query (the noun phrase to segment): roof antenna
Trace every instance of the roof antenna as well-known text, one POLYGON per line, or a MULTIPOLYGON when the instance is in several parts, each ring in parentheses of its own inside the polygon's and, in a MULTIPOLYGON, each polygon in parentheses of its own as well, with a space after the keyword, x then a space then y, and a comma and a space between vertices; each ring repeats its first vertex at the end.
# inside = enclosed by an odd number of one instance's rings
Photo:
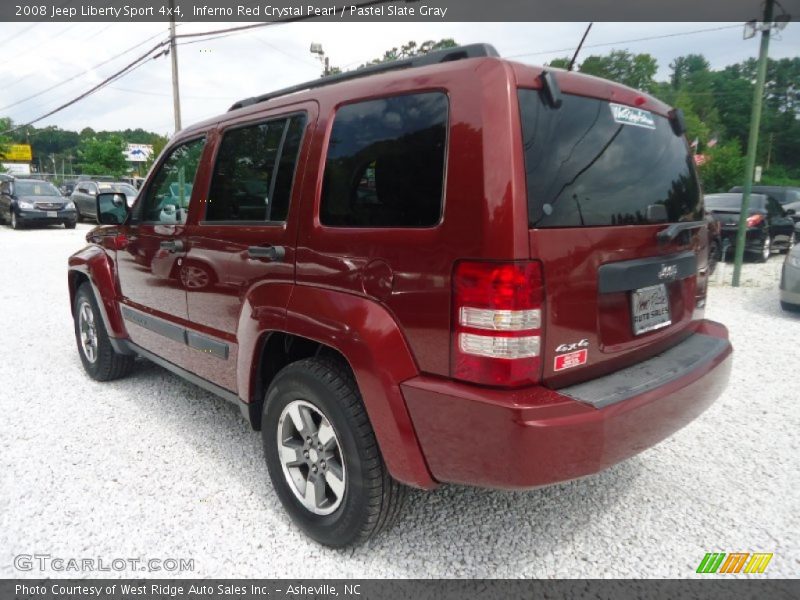
POLYGON ((572 71, 576 60, 578 55, 589 32, 592 27, 593 23, 594 22, 590 22, 584 33, 580 42, 570 62, 569 66, 567 70, 572 71))

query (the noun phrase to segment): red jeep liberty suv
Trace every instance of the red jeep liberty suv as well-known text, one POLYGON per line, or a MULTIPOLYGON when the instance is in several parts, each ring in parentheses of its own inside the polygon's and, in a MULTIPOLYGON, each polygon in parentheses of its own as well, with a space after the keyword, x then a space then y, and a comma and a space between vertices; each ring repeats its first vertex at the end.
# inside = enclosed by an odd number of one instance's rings
POLYGON ((261 430, 268 471, 286 511, 312 538, 330 546, 357 544, 390 525, 400 511, 407 486, 430 489, 447 482, 508 489, 533 488, 594 473, 658 443, 702 413, 723 390, 728 380, 732 351, 725 326, 704 319, 709 245, 700 189, 680 112, 641 92, 602 79, 502 60, 491 46, 472 45, 337 75, 235 103, 229 112, 178 132, 154 165, 132 209, 118 193, 97 196, 98 227, 87 235, 88 246, 70 257, 68 278, 78 349, 88 375, 103 382, 128 374, 136 356, 144 357, 238 405, 255 430, 261 430))

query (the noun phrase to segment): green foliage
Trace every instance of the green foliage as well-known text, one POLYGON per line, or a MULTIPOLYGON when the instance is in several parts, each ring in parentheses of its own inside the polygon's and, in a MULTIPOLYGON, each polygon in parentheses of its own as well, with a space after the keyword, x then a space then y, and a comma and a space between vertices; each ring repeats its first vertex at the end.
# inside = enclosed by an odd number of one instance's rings
MULTIPOLYGON (((12 141, 9 137, 0 135, 0 157, 2 157, 7 151, 8 144, 12 141)), ((12 122, 9 118, 0 118, 0 133, 8 130, 13 127, 12 122)), ((7 170, 0 163, 0 172, 4 172, 7 170)))
POLYGON ((561 57, 551 60, 547 65, 555 68, 568 69, 571 61, 571 57, 561 57))
POLYGON ((140 171, 145 174, 151 167, 163 150, 168 142, 169 138, 165 136, 156 135, 153 139, 152 137, 149 142, 140 142, 143 143, 150 143, 153 147, 153 152, 148 160, 142 164, 140 171))
POLYGON ((418 44, 412 40, 398 48, 394 47, 384 52, 383 56, 372 60, 359 66, 359 68, 370 65, 383 63, 415 56, 427 54, 432 51, 459 46, 452 38, 445 38, 438 41, 428 40, 418 44))
POLYGON ((77 152, 79 160, 79 168, 81 172, 86 174, 101 175, 109 174, 118 178, 127 172, 127 165, 123 152, 126 144, 119 135, 110 135, 106 139, 90 138, 82 140, 77 152))
POLYGON ((714 193, 727 191, 733 186, 743 184, 745 161, 740 146, 736 140, 732 140, 713 147, 706 152, 706 162, 698 168, 704 193, 714 193))
POLYGON ((658 68, 656 59, 648 54, 633 54, 625 50, 613 50, 610 54, 603 56, 588 56, 579 67, 580 72, 609 79, 637 89, 649 91, 655 87, 654 77, 658 68))

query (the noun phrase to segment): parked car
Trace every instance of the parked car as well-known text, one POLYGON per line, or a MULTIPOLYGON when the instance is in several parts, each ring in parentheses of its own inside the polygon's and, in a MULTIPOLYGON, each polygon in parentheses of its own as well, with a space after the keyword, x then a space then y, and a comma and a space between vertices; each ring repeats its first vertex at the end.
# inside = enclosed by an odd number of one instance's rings
POLYGON ((713 274, 719 261, 727 257, 722 257, 723 248, 721 232, 721 224, 707 209, 705 212, 705 219, 708 229, 708 273, 713 274))
POLYGON ((408 486, 430 490, 445 482, 504 489, 531 488, 592 474, 657 444, 703 412, 726 387, 732 349, 725 326, 705 319, 708 236, 699 184, 680 113, 642 92, 598 78, 505 61, 489 46, 473 44, 324 78, 235 103, 228 113, 179 131, 159 158, 130 211, 119 193, 97 195, 100 226, 88 234, 89 245, 70 257, 68 279, 78 350, 87 375, 102 382, 126 375, 140 355, 237 404, 254 429, 261 431, 267 469, 286 512, 315 540, 336 547, 359 543, 390 525, 398 515, 408 486), (206 284, 180 275, 183 266, 203 266, 214 279, 206 284))
MULTIPOLYGON (((787 254, 783 263, 779 289, 780 287, 780 300, 783 310, 800 312, 800 244, 796 244, 787 254)), ((800 224, 796 224, 795 228, 797 235, 800 235, 800 224)))
MULTIPOLYGON (((763 194, 772 197, 780 204, 784 206, 788 204, 796 203, 800 202, 800 187, 782 186, 753 185, 751 191, 753 193, 763 194)), ((742 186, 734 186, 728 191, 735 193, 742 193, 742 186)))
POLYGON ((73 192, 77 183, 76 180, 67 180, 62 183, 60 190, 63 195, 69 197, 73 192))
MULTIPOLYGON (((795 243, 794 221, 790 218, 791 210, 787 213, 774 198, 761 194, 751 194, 748 212, 745 251, 760 262, 765 262, 773 251, 786 252, 795 243)), ((723 193, 706 195, 704 199, 706 209, 720 222, 723 245, 730 245, 731 249, 735 248, 736 239, 741 211, 742 193, 723 193)))
MULTIPOLYGON (((795 211, 788 216, 796 223, 800 223, 800 187, 782 186, 766 186, 756 185, 752 187, 752 192, 764 194, 773 197, 782 206, 785 211, 795 211)), ((742 186, 735 186, 729 191, 742 193, 742 186)))
POLYGON ((129 205, 132 205, 138 192, 134 187, 127 183, 121 182, 114 182, 83 180, 76 181, 76 187, 70 197, 74 203, 78 212, 78 220, 81 221, 88 219, 96 222, 96 197, 98 193, 105 192, 114 192, 124 194, 128 200, 129 205))
POLYGON ((76 212, 73 204, 62 196, 57 188, 49 182, 35 179, 14 179, 0 182, 0 219, 13 229, 18 229, 24 226, 33 225, 63 224, 68 230, 76 227, 76 212))

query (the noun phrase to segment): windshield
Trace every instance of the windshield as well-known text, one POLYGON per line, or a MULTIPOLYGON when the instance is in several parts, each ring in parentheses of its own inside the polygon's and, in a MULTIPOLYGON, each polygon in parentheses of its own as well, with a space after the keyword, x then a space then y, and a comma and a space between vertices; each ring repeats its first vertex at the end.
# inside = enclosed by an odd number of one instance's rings
POLYGON ((98 189, 100 193, 107 193, 111 192, 118 193, 122 193, 129 197, 133 197, 138 193, 136 189, 129 184, 121 183, 110 183, 98 182, 98 189))
POLYGON ((630 225, 663 222, 696 221, 702 219, 702 199, 692 158, 683 137, 675 135, 668 119, 649 112, 596 99, 564 94, 561 108, 553 109, 536 90, 519 89, 526 172, 530 228, 630 225))
MULTIPOLYGON (((709 195, 705 196, 705 202, 706 208, 713 210, 721 209, 724 210, 733 210, 737 211, 741 210, 742 194, 720 194, 718 195, 709 195)), ((764 208, 764 198, 759 196, 751 196, 749 208, 764 208)))
POLYGON ((15 183, 15 194, 18 196, 61 196, 61 193, 51 184, 46 182, 17 180, 15 183))

